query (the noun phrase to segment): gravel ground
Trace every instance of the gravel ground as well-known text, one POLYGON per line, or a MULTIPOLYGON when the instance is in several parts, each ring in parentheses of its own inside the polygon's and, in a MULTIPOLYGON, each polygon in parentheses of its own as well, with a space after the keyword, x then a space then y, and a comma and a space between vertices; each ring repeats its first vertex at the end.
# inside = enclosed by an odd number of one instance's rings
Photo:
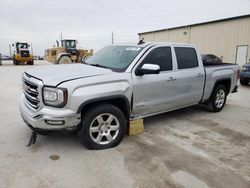
POLYGON ((198 106, 183 109, 145 119, 145 132, 141 135, 126 137, 118 147, 100 151, 91 151, 84 148, 80 143, 75 134, 59 134, 51 136, 39 136, 37 144, 31 147, 26 147, 31 131, 22 120, 19 113, 19 100, 21 93, 21 73, 28 68, 43 66, 50 64, 44 61, 36 61, 34 66, 21 65, 15 67, 10 61, 4 61, 0 69, 0 142, 0 187, 76 187, 147 187, 151 188, 156 187, 191 187, 204 188, 208 187, 229 188, 250 188, 250 87, 239 87, 239 93, 229 95, 225 109, 219 113, 211 113, 198 106))

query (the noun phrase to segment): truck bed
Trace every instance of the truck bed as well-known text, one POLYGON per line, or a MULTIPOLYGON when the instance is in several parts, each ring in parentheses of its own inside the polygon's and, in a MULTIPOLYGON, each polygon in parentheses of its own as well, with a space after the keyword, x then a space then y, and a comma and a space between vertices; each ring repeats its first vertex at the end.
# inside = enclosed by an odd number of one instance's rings
POLYGON ((219 64, 214 64, 204 65, 204 67, 206 78, 205 76, 204 91, 203 100, 205 100, 209 98, 213 89, 215 84, 216 84, 215 81, 218 81, 224 79, 229 79, 231 80, 231 84, 229 93, 231 93, 233 90, 235 85, 237 85, 237 78, 238 66, 237 64, 225 63, 217 63, 219 64))
POLYGON ((218 66, 224 66, 235 65, 232 63, 223 63, 225 62, 221 63, 204 63, 203 61, 203 66, 205 67, 218 66))

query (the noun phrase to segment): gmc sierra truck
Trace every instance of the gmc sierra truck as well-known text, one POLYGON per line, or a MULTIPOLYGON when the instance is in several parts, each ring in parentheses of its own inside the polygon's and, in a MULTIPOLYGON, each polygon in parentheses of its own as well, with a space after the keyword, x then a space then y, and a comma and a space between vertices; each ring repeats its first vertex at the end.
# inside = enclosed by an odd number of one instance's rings
POLYGON ((39 134, 46 134, 51 132, 77 130, 81 142, 89 149, 104 149, 116 146, 121 142, 128 129, 129 121, 143 118, 170 111, 197 104, 205 104, 212 112, 218 112, 222 110, 226 102, 228 94, 237 91, 237 82, 239 71, 238 65, 232 64, 213 64, 203 65, 202 59, 197 50, 194 46, 189 44, 167 43, 149 43, 151 44, 133 45, 112 45, 104 48, 81 64, 53 65, 30 69, 24 72, 22 76, 23 88, 23 93, 21 97, 20 110, 25 123, 35 132, 39 134))

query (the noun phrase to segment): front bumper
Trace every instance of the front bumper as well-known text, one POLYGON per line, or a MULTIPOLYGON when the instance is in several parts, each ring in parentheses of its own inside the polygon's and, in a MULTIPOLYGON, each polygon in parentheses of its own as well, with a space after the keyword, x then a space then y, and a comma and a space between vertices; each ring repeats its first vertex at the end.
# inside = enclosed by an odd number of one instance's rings
POLYGON ((71 110, 67 109, 59 109, 43 106, 40 110, 36 112, 29 108, 30 107, 26 104, 26 100, 24 96, 25 95, 22 95, 20 103, 20 112, 22 117, 24 121, 30 128, 39 133, 51 132, 66 131, 77 129, 77 128, 81 121, 81 117, 80 114, 77 114, 71 110), (48 121, 61 121, 65 122, 61 125, 54 125, 48 124, 47 120, 48 121))
POLYGON ((250 82, 250 72, 246 72, 244 71, 243 73, 243 70, 240 74, 240 80, 249 80, 250 82))
POLYGON ((22 57, 18 54, 16 54, 15 59, 20 62, 25 62, 32 61, 33 60, 33 56, 26 57, 22 57))

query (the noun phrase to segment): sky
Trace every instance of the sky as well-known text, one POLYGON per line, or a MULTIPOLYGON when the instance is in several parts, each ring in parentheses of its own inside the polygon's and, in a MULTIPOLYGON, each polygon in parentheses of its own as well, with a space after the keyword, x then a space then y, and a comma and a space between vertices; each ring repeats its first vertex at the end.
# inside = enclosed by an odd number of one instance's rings
POLYGON ((250 0, 152 0, 72 0, 0 0, 0 53, 9 55, 9 45, 17 41, 32 43, 33 49, 35 55, 44 55, 44 51, 56 44, 56 40, 60 40, 61 32, 63 38, 77 39, 79 41, 78 46, 82 48, 89 49, 93 48, 96 51, 112 43, 112 30, 114 34, 114 43, 137 43, 139 38, 137 34, 142 32, 173 27, 209 21, 242 15, 250 14, 250 0))

